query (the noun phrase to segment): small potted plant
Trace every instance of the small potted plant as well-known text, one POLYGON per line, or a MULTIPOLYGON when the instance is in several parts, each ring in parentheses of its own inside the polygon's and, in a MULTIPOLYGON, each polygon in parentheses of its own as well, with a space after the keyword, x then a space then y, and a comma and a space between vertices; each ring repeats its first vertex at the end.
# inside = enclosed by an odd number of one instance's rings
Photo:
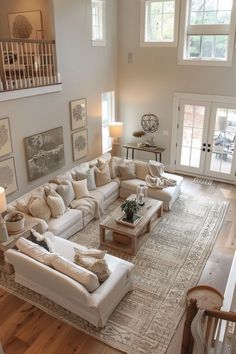
POLYGON ((141 139, 145 134, 145 132, 140 130, 141 131, 137 131, 133 132, 133 136, 137 138, 139 138, 139 142, 137 144, 138 147, 142 146, 142 142, 141 139))
POLYGON ((24 229, 25 219, 24 215, 22 213, 18 212, 11 212, 7 214, 6 214, 4 218, 4 219, 6 223, 6 227, 9 233, 12 234, 20 232, 24 229))
POLYGON ((133 221, 135 213, 139 210, 139 206, 136 200, 126 200, 122 203, 121 208, 124 213, 125 213, 126 217, 127 220, 132 221, 133 221))

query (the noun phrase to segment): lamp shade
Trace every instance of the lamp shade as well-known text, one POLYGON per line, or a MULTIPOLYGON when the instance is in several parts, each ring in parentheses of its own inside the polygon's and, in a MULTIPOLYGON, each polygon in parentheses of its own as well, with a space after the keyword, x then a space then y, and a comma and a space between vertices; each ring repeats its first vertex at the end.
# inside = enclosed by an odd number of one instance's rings
POLYGON ((114 122, 109 124, 109 136, 112 138, 118 138, 122 137, 123 131, 123 123, 119 122, 114 122))
POLYGON ((7 207, 6 199, 5 194, 5 189, 1 187, 0 188, 0 213, 4 213, 2 212, 6 211, 7 207))

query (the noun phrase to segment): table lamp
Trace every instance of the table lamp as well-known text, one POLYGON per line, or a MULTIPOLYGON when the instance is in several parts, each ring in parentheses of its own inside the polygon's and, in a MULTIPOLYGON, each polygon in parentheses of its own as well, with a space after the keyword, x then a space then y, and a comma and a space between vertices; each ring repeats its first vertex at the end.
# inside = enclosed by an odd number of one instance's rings
POLYGON ((121 122, 113 122, 109 124, 109 137, 113 138, 112 145, 112 155, 115 156, 119 156, 119 147, 120 145, 119 138, 122 137, 123 133, 123 123, 121 122))
POLYGON ((1 214, 7 210, 7 205, 5 193, 5 189, 1 187, 0 188, 0 241, 1 243, 7 241, 8 239, 8 233, 6 227, 5 222, 1 214))

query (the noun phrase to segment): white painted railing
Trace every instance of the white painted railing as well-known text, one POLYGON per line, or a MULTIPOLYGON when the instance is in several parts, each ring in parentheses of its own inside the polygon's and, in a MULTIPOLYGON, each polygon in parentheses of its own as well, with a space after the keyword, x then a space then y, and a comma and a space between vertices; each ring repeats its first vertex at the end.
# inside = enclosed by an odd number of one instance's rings
POLYGON ((60 83, 60 79, 57 68, 56 56, 55 41, 37 40, 31 40, 5 39, 7 40, 0 39, 0 91, 8 91, 52 85, 60 83))

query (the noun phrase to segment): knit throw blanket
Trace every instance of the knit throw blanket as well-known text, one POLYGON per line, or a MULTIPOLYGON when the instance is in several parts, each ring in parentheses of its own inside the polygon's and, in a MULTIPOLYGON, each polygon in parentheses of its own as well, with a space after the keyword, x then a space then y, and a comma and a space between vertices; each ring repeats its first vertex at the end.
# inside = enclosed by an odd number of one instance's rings
POLYGON ((168 178, 164 175, 164 166, 162 163, 154 161, 149 161, 149 174, 146 175, 145 180, 146 183, 148 187, 153 188, 162 189, 167 187, 174 186, 176 185, 176 181, 174 179, 168 178))
POLYGON ((92 196, 86 196, 86 197, 79 199, 74 200, 71 202, 71 206, 74 210, 75 208, 81 210, 84 216, 88 214, 90 214, 96 218, 96 219, 100 219, 103 214, 103 210, 97 199, 92 196))

